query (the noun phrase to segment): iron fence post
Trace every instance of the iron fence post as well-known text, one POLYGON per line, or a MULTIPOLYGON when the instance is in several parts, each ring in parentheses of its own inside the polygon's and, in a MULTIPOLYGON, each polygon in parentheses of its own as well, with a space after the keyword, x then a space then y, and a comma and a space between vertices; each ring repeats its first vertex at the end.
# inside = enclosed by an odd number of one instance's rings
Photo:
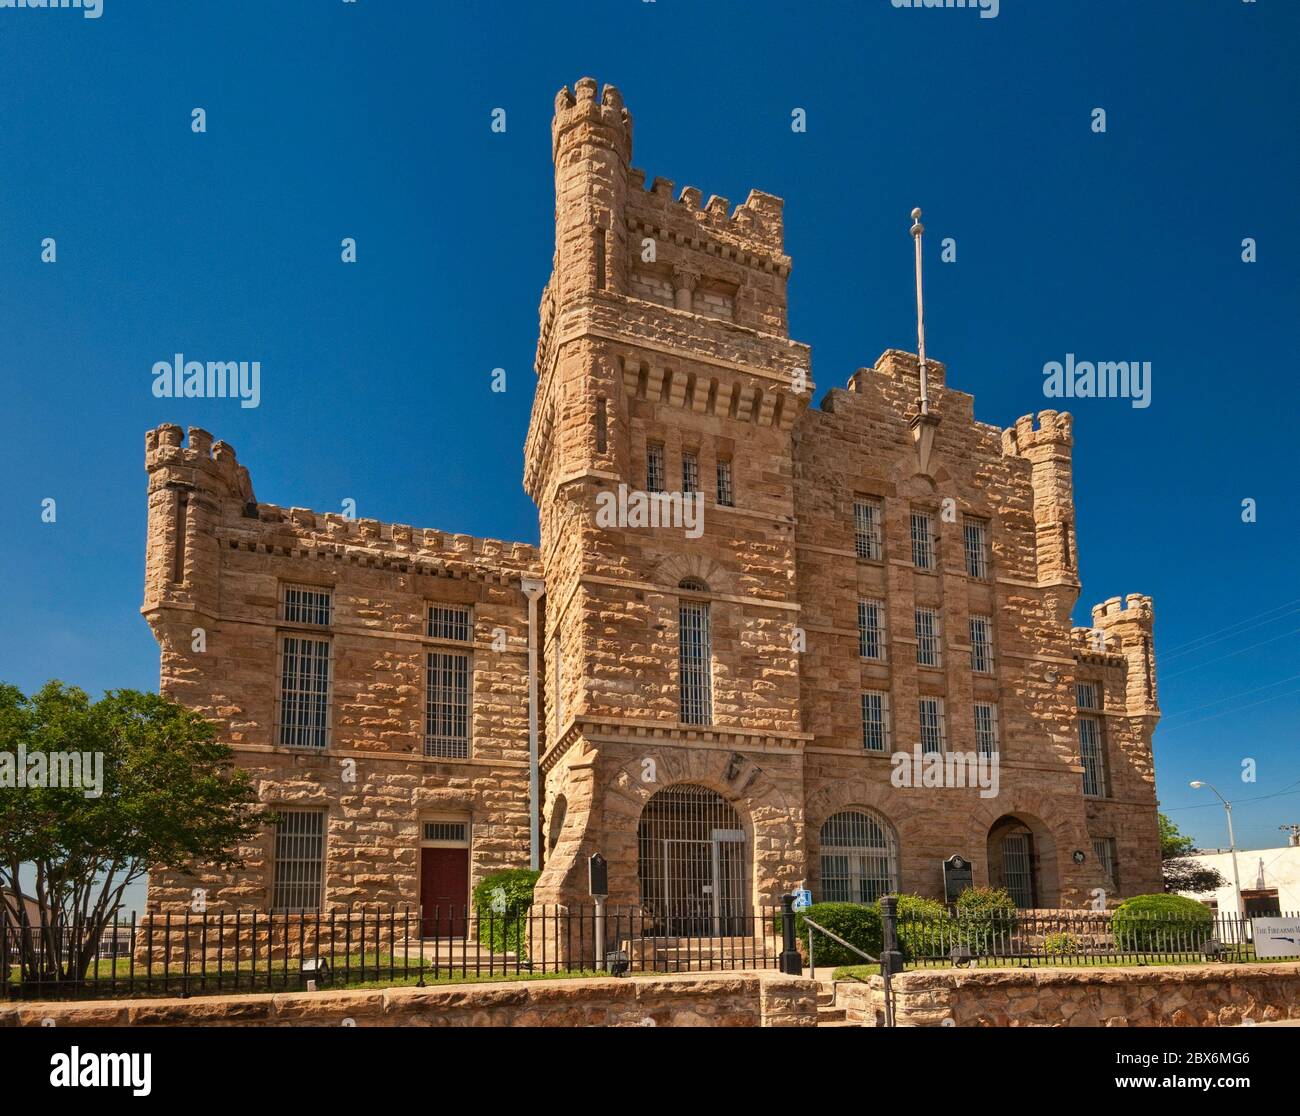
POLYGON ((802 975, 802 961, 795 943, 795 922, 793 909, 794 895, 788 894, 781 897, 782 913, 783 951, 780 958, 780 972, 789 975, 802 975))
POLYGON ((902 957, 897 947, 896 927, 897 911, 897 896, 882 896, 879 901, 882 920, 882 948, 880 966, 884 989, 885 1013, 885 1026, 892 1028, 894 1024, 894 1009, 892 983, 892 973, 902 970, 902 957))

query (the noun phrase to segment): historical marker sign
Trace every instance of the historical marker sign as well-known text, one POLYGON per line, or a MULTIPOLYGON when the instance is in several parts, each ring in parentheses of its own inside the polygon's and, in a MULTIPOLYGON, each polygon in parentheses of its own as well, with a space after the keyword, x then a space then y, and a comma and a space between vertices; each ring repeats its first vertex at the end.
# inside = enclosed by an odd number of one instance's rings
POLYGON ((608 896, 608 872, 607 861, 598 853, 594 853, 589 860, 589 892, 594 897, 603 899, 608 896))
POLYGON ((973 886, 973 867, 970 861, 959 855, 953 855, 942 862, 944 879, 945 901, 950 904, 954 903, 963 892, 973 886))

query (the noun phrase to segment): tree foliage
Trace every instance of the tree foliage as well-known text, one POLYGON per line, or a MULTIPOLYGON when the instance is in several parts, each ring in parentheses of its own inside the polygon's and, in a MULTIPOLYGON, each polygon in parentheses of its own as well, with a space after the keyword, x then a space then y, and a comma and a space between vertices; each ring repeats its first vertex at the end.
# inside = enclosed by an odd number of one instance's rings
POLYGON ((1158 813, 1158 822, 1161 845, 1163 886, 1166 893, 1188 892, 1199 893, 1214 891, 1226 884, 1226 880, 1221 873, 1192 859, 1190 855, 1195 847, 1193 839, 1179 831, 1175 823, 1162 813, 1158 813))

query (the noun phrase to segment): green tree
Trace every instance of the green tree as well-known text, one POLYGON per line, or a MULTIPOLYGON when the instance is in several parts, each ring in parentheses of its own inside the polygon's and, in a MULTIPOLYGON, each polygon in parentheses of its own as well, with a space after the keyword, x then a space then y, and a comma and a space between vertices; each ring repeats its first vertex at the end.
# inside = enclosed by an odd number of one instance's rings
POLYGON ((1163 887, 1166 893, 1185 892, 1202 893, 1216 890, 1225 885, 1226 880, 1217 870, 1203 865, 1192 859, 1189 854, 1195 849, 1194 839, 1181 833, 1174 822, 1162 813, 1158 813, 1158 824, 1161 847, 1163 887))
POLYGON ((102 778, 97 794, 80 786, 18 786, 12 777, 0 779, 0 889, 11 926, 20 927, 18 958, 22 980, 71 981, 84 979, 101 936, 118 912, 124 890, 154 867, 185 871, 197 861, 223 868, 240 864, 234 848, 254 837, 264 820, 256 811, 256 796, 247 773, 233 769, 230 746, 216 740, 214 726, 203 717, 159 695, 128 690, 109 691, 95 703, 80 689, 52 680, 29 698, 12 685, 0 684, 0 757, 12 775, 21 757, 27 768, 75 753, 100 757, 102 778), (33 898, 39 903, 39 924, 32 925, 21 899, 19 872, 23 864, 31 865, 33 898))

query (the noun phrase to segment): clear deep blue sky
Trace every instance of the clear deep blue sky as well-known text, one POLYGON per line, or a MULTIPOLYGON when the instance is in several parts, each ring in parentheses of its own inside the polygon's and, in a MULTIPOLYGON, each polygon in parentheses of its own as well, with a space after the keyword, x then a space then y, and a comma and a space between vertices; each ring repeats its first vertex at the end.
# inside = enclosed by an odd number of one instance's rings
POLYGON ((1154 402, 1073 401, 1083 624, 1093 602, 1136 591, 1155 596, 1164 722, 1155 737, 1160 799, 1202 845, 1226 844, 1222 810, 1187 781, 1206 778, 1239 803, 1239 845, 1278 845, 1277 824, 1300 820, 1300 589, 1296 582, 1295 454, 1300 170, 1299 5, 1290 0, 1003 1, 996 20, 965 11, 898 11, 885 0, 852 3, 418 3, 413 0, 106 0, 98 21, 71 11, 0 10, 0 367, 3 425, 0 678, 30 690, 52 676, 90 689, 157 686, 158 650, 140 614, 145 520, 144 430, 164 421, 201 425, 235 446, 263 501, 335 511, 349 497, 365 517, 534 541, 537 521, 520 481, 540 295, 553 248, 549 122, 555 90, 585 74, 619 85, 635 118, 635 166, 740 203, 753 186, 785 197, 792 336, 811 344, 818 391, 837 385, 888 347, 915 348, 909 209, 926 210, 928 348, 991 424, 1058 404, 1042 396, 1043 363, 1064 358, 1152 361, 1154 402), (154 399, 150 367, 178 351, 196 358, 262 361, 262 405, 154 399), (358 238, 359 263, 339 262, 342 237, 358 238), (41 238, 57 238, 58 263, 40 262, 41 238), (956 238, 957 263, 939 262, 939 240, 956 238), (207 135, 189 129, 194 106, 208 110, 207 135), (1258 782, 1240 782, 1242 758, 1258 760, 1258 782), (1246 236, 1258 238, 1258 263, 1240 262, 1246 236), (807 109, 807 134, 790 131, 792 108, 807 109), (507 369, 507 393, 488 390, 496 366, 507 369), (1242 499, 1258 501, 1258 523, 1241 522, 1242 499), (1106 135, 1089 128, 1095 106, 1108 111, 1106 135), (57 499, 57 523, 40 522, 44 498, 57 499), (504 135, 488 128, 495 107, 508 111, 504 135))

